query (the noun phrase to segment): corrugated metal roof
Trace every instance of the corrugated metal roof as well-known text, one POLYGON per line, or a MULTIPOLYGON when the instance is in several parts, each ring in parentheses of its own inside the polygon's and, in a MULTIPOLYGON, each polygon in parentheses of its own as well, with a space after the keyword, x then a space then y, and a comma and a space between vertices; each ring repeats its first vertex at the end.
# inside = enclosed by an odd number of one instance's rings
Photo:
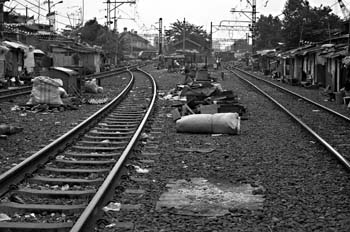
POLYGON ((30 48, 26 45, 21 43, 8 41, 3 41, 2 43, 8 46, 13 48, 20 49, 24 50, 30 48))
POLYGON ((49 69, 54 70, 55 70, 63 72, 73 76, 74 75, 79 75, 77 74, 79 73, 74 70, 62 67, 53 67, 49 69))
POLYGON ((316 47, 314 47, 302 50, 301 52, 300 50, 300 55, 303 55, 304 56, 310 53, 316 53, 322 50, 322 48, 318 46, 316 47))

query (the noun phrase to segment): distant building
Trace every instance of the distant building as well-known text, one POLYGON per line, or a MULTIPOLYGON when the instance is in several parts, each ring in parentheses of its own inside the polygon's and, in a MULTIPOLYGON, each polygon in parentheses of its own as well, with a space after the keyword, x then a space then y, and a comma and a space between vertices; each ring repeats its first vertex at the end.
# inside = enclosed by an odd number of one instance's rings
POLYGON ((220 42, 217 40, 213 40, 212 47, 213 50, 216 51, 220 51, 220 42))
POLYGON ((137 58, 139 54, 141 51, 150 50, 154 50, 154 48, 148 40, 137 34, 137 31, 128 31, 127 28, 124 28, 124 31, 121 33, 119 38, 120 42, 123 46, 123 53, 124 57, 132 59, 137 58))

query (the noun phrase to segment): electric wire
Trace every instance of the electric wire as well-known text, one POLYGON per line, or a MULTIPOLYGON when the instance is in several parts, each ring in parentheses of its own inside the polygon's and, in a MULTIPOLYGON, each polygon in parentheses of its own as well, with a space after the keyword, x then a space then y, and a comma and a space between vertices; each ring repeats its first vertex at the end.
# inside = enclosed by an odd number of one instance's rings
MULTIPOLYGON (((40 9, 48 12, 48 10, 44 8, 40 7, 40 6, 26 0, 23 0, 26 2, 36 7, 36 8, 40 8, 40 9)), ((33 9, 28 7, 27 9, 42 17, 46 18, 46 15, 42 15, 44 14, 38 12, 38 11, 33 10, 33 9)), ((55 20, 55 23, 65 26, 70 26, 69 24, 62 22, 58 20, 55 20)), ((12 0, 12 2, 14 2, 24 7, 26 7, 28 6, 21 2, 20 2, 17 0, 12 0)), ((62 17, 66 19, 70 19, 68 17, 60 15, 61 14, 56 14, 57 16, 62 17)))

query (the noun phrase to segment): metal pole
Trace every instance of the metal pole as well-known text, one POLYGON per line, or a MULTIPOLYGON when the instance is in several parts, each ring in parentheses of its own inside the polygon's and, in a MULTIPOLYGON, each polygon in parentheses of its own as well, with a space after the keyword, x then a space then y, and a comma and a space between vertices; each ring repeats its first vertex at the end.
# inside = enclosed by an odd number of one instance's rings
POLYGON ((116 26, 117 17, 116 14, 117 8, 117 4, 115 1, 114 6, 114 23, 113 27, 114 25, 113 29, 114 27, 114 32, 118 31, 117 30, 117 26, 116 28, 117 24, 116 26))
POLYGON ((183 51, 185 51, 185 36, 186 38, 185 31, 186 30, 185 23, 186 22, 185 19, 184 17, 183 24, 183 51))
POLYGON ((163 54, 162 53, 162 18, 159 18, 159 55, 163 54))
POLYGON ((84 11, 85 9, 84 4, 84 0, 82 0, 82 14, 81 18, 82 16, 82 20, 81 23, 83 27, 84 25, 84 11))
POLYGON ((110 0, 107 0, 107 20, 106 25, 109 31, 110 27, 110 0))
POLYGON ((51 10, 51 1, 49 0, 47 1, 48 5, 48 15, 49 19, 48 17, 49 23, 49 29, 51 32, 51 18, 50 20, 51 14, 50 16, 51 10))
POLYGON ((26 6, 26 14, 25 23, 29 22, 28 21, 28 6, 26 6))
POLYGON ((38 18, 37 19, 39 25, 40 23, 40 10, 41 6, 40 2, 42 1, 39 0, 38 3, 38 18))
POLYGON ((252 9, 252 54, 254 55, 256 51, 255 44, 256 41, 254 40, 256 39, 255 36, 256 19, 256 13, 257 15, 256 8, 256 0, 253 0, 252 9))
POLYGON ((348 43, 347 41, 348 49, 348 56, 350 53, 350 18, 348 21, 348 43))
POLYGON ((4 2, 0 2, 0 40, 1 42, 4 38, 4 30, 3 26, 4 22, 4 15, 3 10, 4 2))
POLYGON ((51 10, 51 1, 50 0, 46 1, 48 2, 48 13, 50 16, 51 10))
POLYGON ((0 0, 0 40, 1 42, 4 38, 4 3, 9 0, 0 0))
POLYGON ((210 26, 210 43, 209 47, 210 45, 209 50, 211 56, 212 52, 212 48, 213 49, 212 45, 213 41, 212 34, 212 27, 213 25, 211 21, 210 26))

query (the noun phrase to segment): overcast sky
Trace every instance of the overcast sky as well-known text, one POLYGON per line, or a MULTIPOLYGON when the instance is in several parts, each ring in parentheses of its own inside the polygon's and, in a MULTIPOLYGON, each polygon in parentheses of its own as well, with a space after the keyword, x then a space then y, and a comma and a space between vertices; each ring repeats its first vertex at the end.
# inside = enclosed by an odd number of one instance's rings
MULTIPOLYGON (((248 21, 251 14, 245 15, 241 13, 231 13, 230 10, 243 11, 251 11, 251 6, 248 2, 253 0, 152 0, 136 0, 136 4, 123 4, 117 8, 117 17, 119 17, 117 23, 119 32, 125 27, 138 31, 141 34, 152 34, 157 33, 156 29, 159 18, 163 18, 163 26, 169 29, 169 25, 179 19, 181 22, 185 18, 188 22, 199 26, 203 26, 205 30, 210 31, 210 22, 218 26, 222 20, 222 25, 247 25, 247 23, 240 24, 228 22, 234 20, 248 21)), ((63 0, 63 3, 56 4, 60 0, 51 0, 52 11, 57 11, 57 27, 62 29, 66 25, 75 25, 77 22, 78 13, 84 3, 84 21, 97 17, 99 24, 105 24, 106 8, 106 0, 63 0)), ((266 16, 270 14, 276 16, 281 14, 285 4, 286 0, 256 0, 258 16, 262 14, 266 16)), ((39 8, 34 6, 40 4, 41 14, 45 16, 47 7, 44 0, 16 0, 5 3, 8 5, 22 7, 21 5, 26 5, 30 8, 29 15, 35 15, 39 8)), ((222 28, 214 27, 213 32, 213 37, 222 38, 234 38, 245 37, 247 32, 229 31, 222 28)), ((311 6, 320 6, 321 4, 329 6, 333 9, 333 13, 343 17, 337 0, 309 0, 311 6)), ((350 9, 350 0, 343 0, 346 6, 350 9)), ((114 11, 110 15, 114 17, 114 11)), ((118 2, 127 0, 117 0, 118 2)), ((41 21, 46 21, 42 17, 41 21)))

